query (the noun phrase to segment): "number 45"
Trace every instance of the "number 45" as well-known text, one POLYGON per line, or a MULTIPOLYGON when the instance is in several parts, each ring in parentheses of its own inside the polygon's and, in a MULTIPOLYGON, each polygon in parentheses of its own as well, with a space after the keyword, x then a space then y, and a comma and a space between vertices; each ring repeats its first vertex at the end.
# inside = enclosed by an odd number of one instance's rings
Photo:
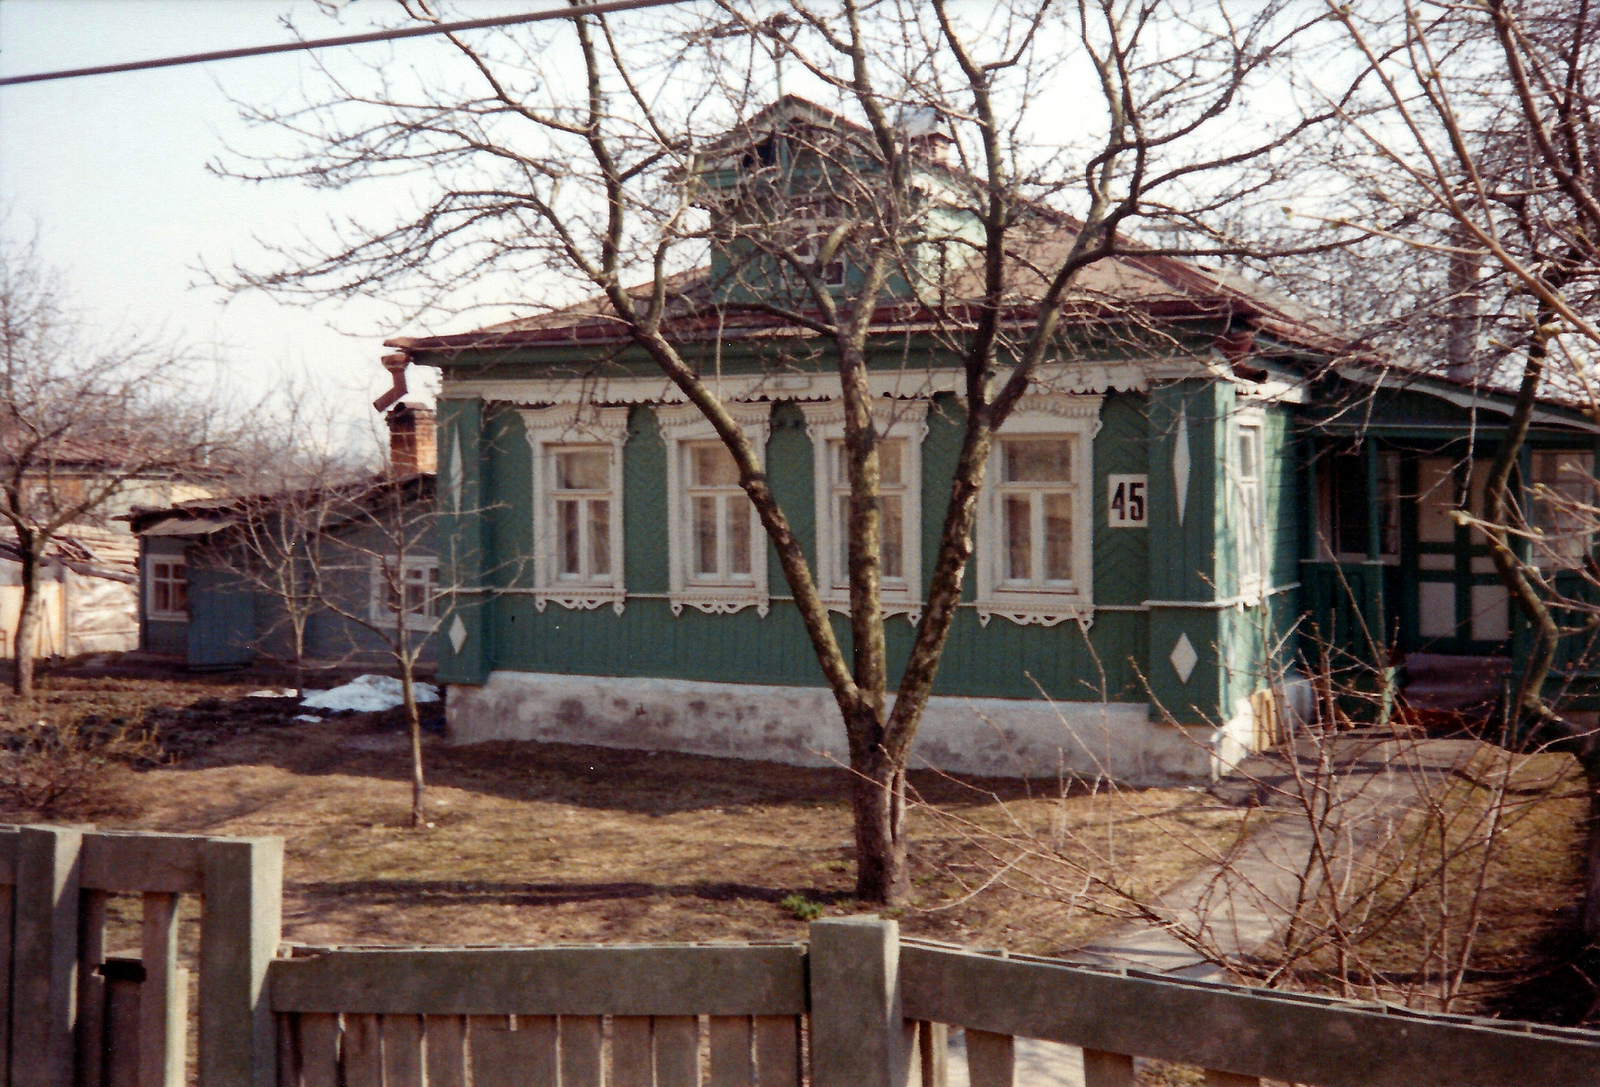
POLYGON ((1109 524, 1113 527, 1144 527, 1146 520, 1147 476, 1141 475, 1113 475, 1108 478, 1109 494, 1109 524))

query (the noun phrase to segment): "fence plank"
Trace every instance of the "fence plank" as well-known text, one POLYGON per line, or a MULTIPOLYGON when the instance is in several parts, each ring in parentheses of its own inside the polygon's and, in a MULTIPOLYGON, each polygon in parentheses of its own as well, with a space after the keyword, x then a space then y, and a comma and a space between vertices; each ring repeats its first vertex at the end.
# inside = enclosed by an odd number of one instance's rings
POLYGON ((805 948, 800 945, 770 946, 681 946, 560 948, 339 950, 271 963, 271 1004, 278 1011, 355 1011, 381 1014, 478 1015, 595 1015, 802 1014, 806 1011, 805 948))
POLYGON ((423 1039, 421 1017, 413 1015, 386 1016, 382 1023, 383 1057, 383 1087, 423 1087, 423 1039))
POLYGON ((811 1068, 814 1087, 901 1087, 906 1081, 914 1028, 908 1028, 902 1007, 897 923, 869 916, 822 919, 810 925, 811 1068))
POLYGON ((140 1029, 139 1036, 140 1084, 144 1087, 183 1087, 185 1072, 187 1009, 186 992, 178 965, 178 896, 170 893, 150 893, 143 896, 141 961, 146 973, 140 995, 140 1029))
POLYGON ((1223 1071, 1207 1069, 1205 1075, 1205 1087, 1261 1087, 1261 1081, 1259 1077, 1247 1076, 1223 1071))
POLYGON ((559 1022, 560 1044, 560 1087, 601 1087, 603 1078, 603 1022, 600 1016, 561 1016, 559 1022))
POLYGON ((107 895, 103 891, 83 890, 80 894, 78 945, 77 992, 76 1084, 80 1087, 102 1087, 105 1038, 105 978, 98 972, 105 959, 105 934, 107 895))
POLYGON ((20 830, 17 847, 12 996, 11 1087, 56 1087, 73 1081, 75 987, 82 832, 60 828, 26 827, 20 830))
POLYGON ((761 1016, 754 1019, 756 1047, 757 1079, 762 1087, 799 1087, 802 1080, 800 1021, 796 1016, 761 1016))
POLYGON ((1025 958, 1003 958, 910 943, 901 949, 901 982, 906 1016, 1113 1052, 1132 1053, 1210 1068, 1242 1069, 1265 1078, 1333 1087, 1487 1087, 1509 1083, 1538 1083, 1543 1087, 1577 1087, 1600 1083, 1600 1049, 1589 1032, 1549 1027, 1510 1027, 1481 1020, 1423 1014, 1304 995, 1249 990, 1242 987, 1111 971, 1025 958))
POLYGON ((653 1019, 655 1059, 656 1087, 699 1087, 699 1020, 693 1016, 661 1016, 653 1019))
POLYGON ((920 1087, 946 1087, 948 1080, 948 1028, 947 1024, 920 1021, 917 1028, 918 1054, 920 1074, 920 1087))
MULTIPOLYGON (((209 839, 205 842, 200 967, 199 1087, 271 1087, 276 1077, 273 1016, 266 988, 267 969, 276 953, 281 935, 283 844, 278 838, 209 839)), ((343 1012, 338 1006, 304 1009, 322 1012, 343 1012)))
POLYGON ((308 1013, 296 1017, 298 1031, 301 1080, 303 1087, 340 1087, 339 1067, 339 1047, 340 1035, 339 1018, 336 1014, 308 1013))
POLYGON ((466 1087, 466 1020, 458 1016, 429 1017, 424 1018, 424 1047, 426 1058, 426 1074, 429 1087, 466 1087))
POLYGON ((1089 1049, 1083 1049, 1083 1058, 1085 1087, 1135 1087, 1133 1060, 1129 1055, 1089 1049))
POLYGON ((967 1028, 965 1036, 970 1087, 1013 1087, 1015 1075, 1014 1040, 1012 1036, 967 1028))
POLYGON ((277 1016, 278 1031, 277 1060, 277 1087, 300 1087, 301 1073, 298 1041, 295 1016, 288 1014, 277 1016))
MULTIPOLYGON (((0 978, 5 981, 0 987, 0 1070, 9 1067, 11 1058, 10 1029, 11 1023, 13 919, 14 886, 8 882, 0 885, 0 978)), ((0 836, 0 841, 11 840, 13 845, 13 865, 15 835, 0 836)))
POLYGON ((106 965, 106 1054, 104 1087, 138 1087, 140 1072, 139 1048, 140 1022, 140 994, 143 969, 136 959, 113 959, 106 965))
POLYGON ((382 1040, 379 1016, 367 1014, 349 1014, 344 1016, 341 1062, 345 1087, 383 1087, 382 1040))
POLYGON ((752 1058, 752 1022, 749 1016, 715 1016, 709 1020, 709 1087, 753 1087, 755 1079, 752 1058))
POLYGON ((163 893, 203 893, 206 837, 140 832, 93 832, 84 836, 82 887, 124 894, 163 893))
POLYGON ((473 1016, 470 1021, 468 1043, 474 1087, 557 1087, 556 1068, 556 1037, 553 1018, 546 1024, 521 1023, 521 1030, 513 1030, 509 1018, 504 1016, 473 1016))
POLYGON ((611 1037, 611 1087, 654 1087, 651 1030, 651 1020, 647 1017, 620 1017, 613 1018, 611 1037))

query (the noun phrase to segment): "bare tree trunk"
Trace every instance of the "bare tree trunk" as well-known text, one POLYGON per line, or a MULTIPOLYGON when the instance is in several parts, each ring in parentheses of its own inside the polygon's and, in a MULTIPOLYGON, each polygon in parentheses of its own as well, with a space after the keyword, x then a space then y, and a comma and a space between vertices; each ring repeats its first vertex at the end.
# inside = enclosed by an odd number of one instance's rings
POLYGON ((424 794, 424 772, 420 717, 415 697, 414 676, 411 662, 408 658, 401 663, 401 676, 404 710, 408 729, 412 767, 412 785, 411 828, 421 828, 425 823, 424 794))
POLYGON ((904 829, 906 770, 887 756, 880 747, 862 759, 857 759, 851 797, 855 833, 857 876, 856 897, 864 901, 893 906, 905 904, 910 894, 907 848, 904 829))
POLYGON ((13 691, 18 698, 31 699, 34 693, 34 661, 41 615, 41 604, 38 585, 39 571, 38 559, 30 545, 26 541, 20 549, 22 596, 14 649, 15 670, 13 680, 13 691))

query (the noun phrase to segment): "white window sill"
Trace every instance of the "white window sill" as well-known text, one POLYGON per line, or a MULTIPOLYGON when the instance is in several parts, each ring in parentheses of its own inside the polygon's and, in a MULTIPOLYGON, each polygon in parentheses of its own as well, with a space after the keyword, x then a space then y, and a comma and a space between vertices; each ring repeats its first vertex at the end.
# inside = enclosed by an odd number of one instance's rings
POLYGON ((975 602, 981 625, 986 626, 992 617, 999 616, 1021 625, 1055 626, 1069 619, 1086 626, 1093 619, 1093 602, 1078 593, 1035 592, 996 592, 975 602))
POLYGON ((732 614, 749 607, 755 607, 761 616, 765 617, 769 610, 769 596, 754 586, 743 587, 733 586, 694 586, 669 593, 671 609, 674 615, 681 615, 684 608, 689 607, 708 614, 732 614))

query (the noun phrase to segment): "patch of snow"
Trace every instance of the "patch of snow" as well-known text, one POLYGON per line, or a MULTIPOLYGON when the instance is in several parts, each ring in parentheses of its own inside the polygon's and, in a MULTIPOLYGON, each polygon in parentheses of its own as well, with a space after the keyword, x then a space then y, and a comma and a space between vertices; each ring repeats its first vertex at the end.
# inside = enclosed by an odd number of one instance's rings
MULTIPOLYGON (((333 711, 382 712, 403 705, 402 683, 398 678, 368 674, 361 676, 347 684, 327 691, 311 692, 301 702, 302 707, 333 711)), ((419 703, 439 701, 438 687, 420 682, 414 684, 414 698, 419 703)))
POLYGON ((294 716, 293 720, 297 721, 313 723, 321 723, 324 719, 315 715, 309 714, 303 714, 294 716))
POLYGON ((266 689, 249 692, 245 697, 254 698, 292 698, 299 697, 300 692, 296 689, 290 688, 284 688, 280 690, 274 689, 266 689))

